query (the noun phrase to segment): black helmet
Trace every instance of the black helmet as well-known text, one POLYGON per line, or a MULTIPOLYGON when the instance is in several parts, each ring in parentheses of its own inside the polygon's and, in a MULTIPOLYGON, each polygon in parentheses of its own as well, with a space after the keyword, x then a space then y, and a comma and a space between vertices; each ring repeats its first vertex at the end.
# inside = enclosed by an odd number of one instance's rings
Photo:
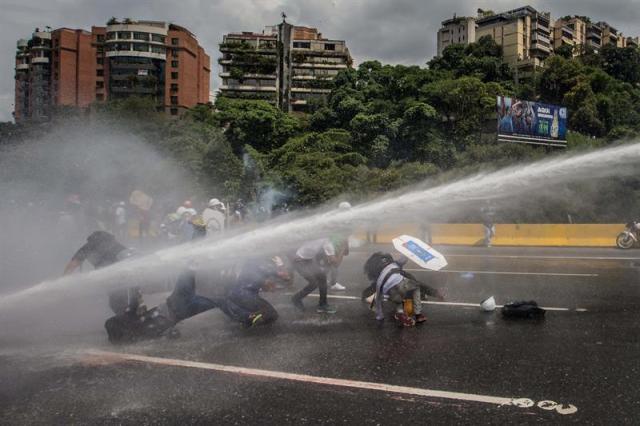
POLYGON ((394 260, 391 254, 382 252, 376 252, 369 257, 365 263, 364 268, 364 272, 367 277, 372 281, 377 280, 379 275, 385 267, 394 262, 394 260))

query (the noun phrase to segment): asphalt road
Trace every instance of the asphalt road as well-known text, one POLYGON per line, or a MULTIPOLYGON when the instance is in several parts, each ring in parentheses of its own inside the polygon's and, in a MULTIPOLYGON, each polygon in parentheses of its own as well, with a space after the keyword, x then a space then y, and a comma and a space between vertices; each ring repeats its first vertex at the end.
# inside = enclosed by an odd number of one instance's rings
MULTIPOLYGON (((339 313, 327 316, 294 311, 285 292, 266 295, 282 315, 272 327, 247 330, 227 320, 219 311, 206 312, 179 325, 182 336, 115 348, 106 343, 100 320, 88 321, 82 332, 47 332, 47 337, 34 342, 0 334, 0 424, 526 424, 637 424, 640 420, 640 330, 638 318, 640 252, 594 249, 484 248, 442 248, 450 264, 443 273, 413 272, 435 287, 446 289, 447 302, 426 304, 427 324, 404 330, 387 321, 381 328, 358 296, 365 282, 360 268, 370 251, 390 248, 379 246, 355 250, 344 263, 339 281, 349 288, 331 299, 339 313), (549 309, 544 321, 506 321, 497 313, 482 313, 475 304, 492 294, 500 304, 512 300, 533 299, 549 309)), ((311 296, 304 302, 311 308, 318 300, 311 296)))

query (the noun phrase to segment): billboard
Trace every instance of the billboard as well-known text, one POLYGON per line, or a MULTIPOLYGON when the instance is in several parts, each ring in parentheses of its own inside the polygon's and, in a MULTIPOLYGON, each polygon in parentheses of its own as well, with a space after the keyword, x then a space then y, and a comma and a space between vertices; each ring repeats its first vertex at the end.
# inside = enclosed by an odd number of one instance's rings
POLYGON ((498 136, 499 141, 566 147, 567 113, 567 109, 560 106, 529 101, 503 96, 497 96, 498 136))

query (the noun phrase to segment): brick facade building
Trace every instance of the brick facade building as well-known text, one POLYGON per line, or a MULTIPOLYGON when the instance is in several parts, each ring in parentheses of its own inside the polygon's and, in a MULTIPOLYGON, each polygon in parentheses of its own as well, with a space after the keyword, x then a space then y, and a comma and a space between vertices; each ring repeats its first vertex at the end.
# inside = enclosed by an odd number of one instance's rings
POLYGON ((111 20, 106 27, 94 26, 91 31, 63 28, 43 31, 36 29, 30 40, 18 40, 16 56, 15 120, 45 120, 50 117, 52 107, 59 106, 87 107, 93 103, 132 96, 152 97, 161 109, 172 115, 177 115, 196 105, 209 103, 210 59, 193 34, 183 27, 156 21, 119 21, 111 20))

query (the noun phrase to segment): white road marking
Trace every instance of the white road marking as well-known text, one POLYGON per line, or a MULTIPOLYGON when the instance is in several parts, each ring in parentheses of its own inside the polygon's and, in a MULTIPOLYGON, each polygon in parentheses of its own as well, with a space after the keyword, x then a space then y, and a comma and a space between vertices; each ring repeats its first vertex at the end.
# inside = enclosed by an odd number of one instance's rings
POLYGON ((105 362, 112 361, 116 362, 131 361, 167 366, 193 368, 250 376, 324 385, 371 390, 399 394, 473 402, 477 402, 505 406, 524 407, 528 408, 533 406, 534 402, 527 398, 519 398, 501 397, 428 389, 377 383, 307 375, 224 365, 211 363, 156 357, 95 350, 91 350, 86 353, 91 358, 97 358, 105 362))
POLYGON ((591 256, 563 256, 541 255, 533 255, 529 256, 525 255, 493 255, 471 254, 443 254, 445 257, 475 257, 494 258, 517 259, 533 259, 556 260, 635 260, 640 260, 640 258, 623 257, 591 256))
MULTIPOLYGON (((424 301, 422 302, 426 304, 436 305, 453 306, 467 307, 480 308, 480 303, 456 302, 425 301, 424 301)), ((547 307, 541 306, 541 308, 550 311, 562 311, 567 312, 571 311, 576 312, 587 312, 588 310, 584 308, 577 308, 551 307, 547 307)), ((353 296, 339 295, 333 295, 329 294, 327 298, 350 300, 361 300, 360 297, 353 296)), ((319 297, 319 294, 309 294, 308 297, 319 297)), ((496 305, 496 308, 501 308, 505 305, 496 305)), ((293 293, 288 293, 285 295, 293 295, 293 293)))
MULTIPOLYGON (((602 256, 564 256, 542 255, 503 255, 481 254, 448 254, 441 251, 441 252, 446 258, 453 257, 468 257, 491 258, 516 259, 527 259, 550 260, 621 260, 640 261, 640 257, 602 256)), ((366 256, 370 255, 370 251, 354 251, 353 254, 365 255, 366 256)))
POLYGON ((550 276, 560 276, 583 277, 596 277, 600 275, 598 274, 565 273, 541 272, 527 272, 505 271, 483 271, 461 270, 449 270, 431 271, 427 271, 424 269, 406 269, 404 270, 415 272, 428 272, 451 273, 462 273, 483 274, 506 275, 517 275, 550 276))

